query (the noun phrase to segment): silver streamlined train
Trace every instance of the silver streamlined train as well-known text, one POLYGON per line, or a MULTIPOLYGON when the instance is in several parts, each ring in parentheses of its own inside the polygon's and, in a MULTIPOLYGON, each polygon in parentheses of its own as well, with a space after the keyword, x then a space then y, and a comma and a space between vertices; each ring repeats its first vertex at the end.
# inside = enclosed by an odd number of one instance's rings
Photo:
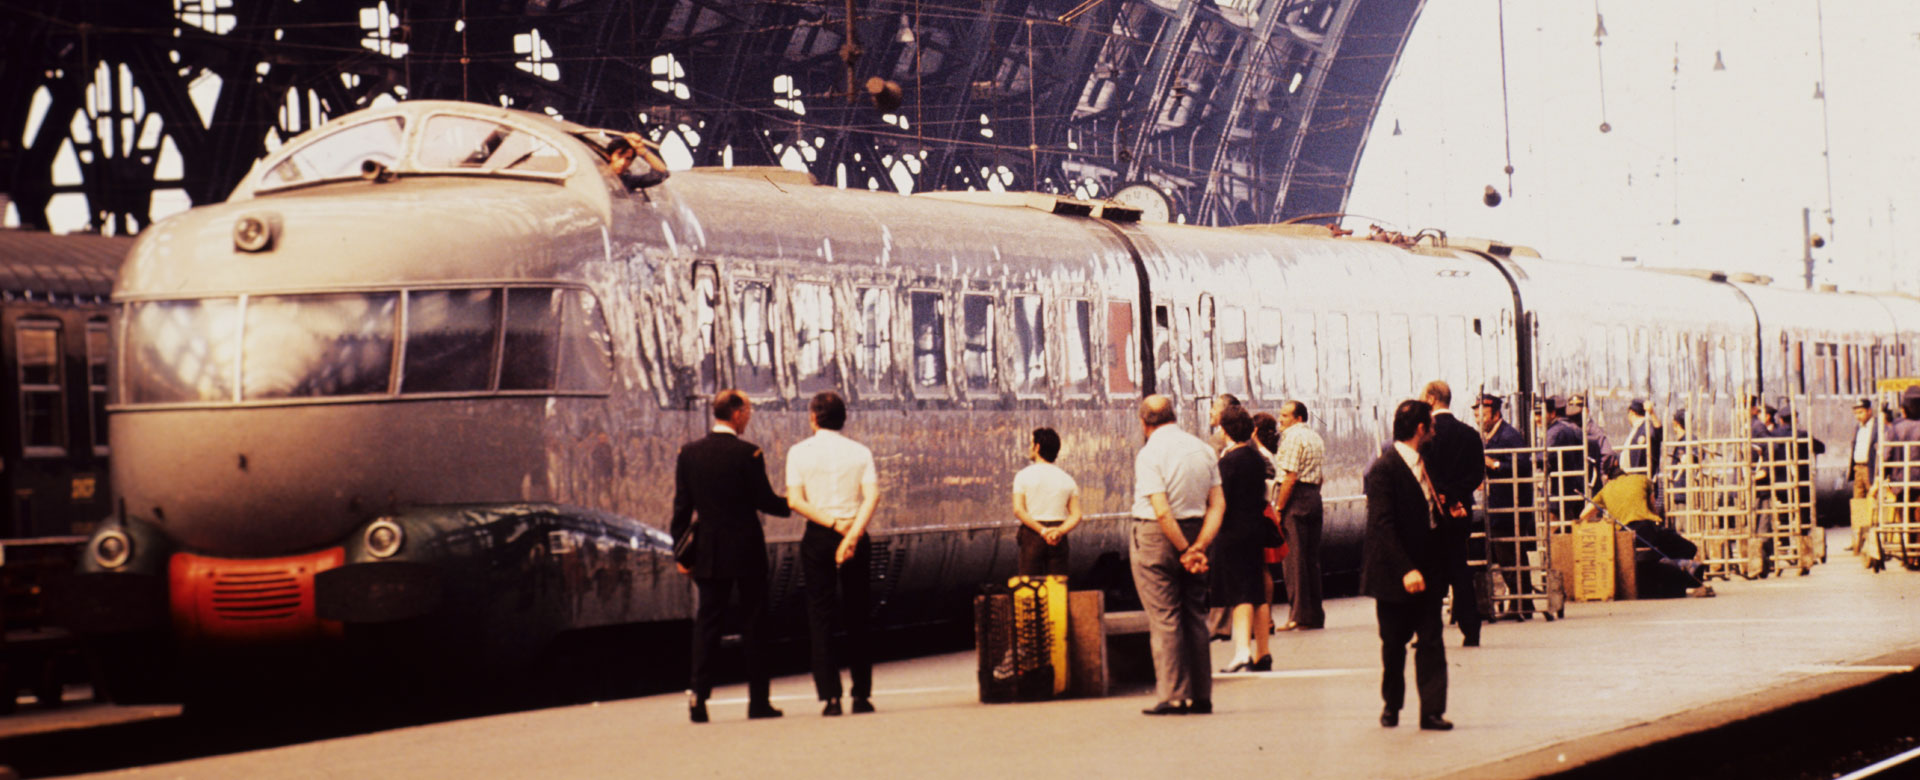
MULTIPOLYGON (((123 701, 161 695, 177 674, 249 684, 308 674, 315 657, 356 667, 511 662, 572 631, 687 619, 691 586, 673 570, 667 536, 674 452, 709 426, 705 401, 717 388, 740 387, 759 405, 752 431, 778 482, 787 448, 807 435, 805 399, 830 387, 851 399, 848 433, 873 447, 883 483, 872 567, 879 623, 917 622, 1015 565, 1008 491, 1032 427, 1056 427, 1091 518, 1075 535, 1074 577, 1123 583, 1137 403, 1148 392, 1175 396, 1184 426, 1201 427, 1212 395, 1230 391, 1258 410, 1301 398, 1329 443, 1327 565, 1336 576, 1358 567, 1361 471, 1384 439, 1393 405, 1432 377, 1527 404, 1538 390, 1576 389, 1606 399, 1721 396, 1793 381, 1772 361, 1772 343, 1843 345, 1861 379, 1913 369, 1901 344, 1920 324, 1915 305, 1878 297, 1774 294, 1711 279, 1558 265, 1501 245, 1402 248, 1301 227, 1202 228, 1137 222, 1137 211, 1034 195, 940 194, 912 197, 828 188, 777 170, 691 170, 633 192, 605 170, 607 134, 539 115, 474 104, 419 101, 341 116, 263 159, 225 204, 199 208, 148 229, 127 261, 115 293, 118 372, 111 421, 120 509, 89 543, 78 623, 100 652, 112 694, 123 701)), ((772 519, 774 610, 796 605, 798 519, 772 519)))

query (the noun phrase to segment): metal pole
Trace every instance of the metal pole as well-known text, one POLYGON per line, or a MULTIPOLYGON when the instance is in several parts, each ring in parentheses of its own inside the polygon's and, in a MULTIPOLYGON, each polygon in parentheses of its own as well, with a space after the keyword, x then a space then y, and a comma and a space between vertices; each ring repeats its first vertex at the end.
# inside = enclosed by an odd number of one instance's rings
POLYGON ((1807 290, 1812 290, 1814 286, 1814 260, 1812 254, 1812 238, 1810 228, 1810 208, 1803 208, 1803 259, 1805 271, 1805 285, 1807 290))

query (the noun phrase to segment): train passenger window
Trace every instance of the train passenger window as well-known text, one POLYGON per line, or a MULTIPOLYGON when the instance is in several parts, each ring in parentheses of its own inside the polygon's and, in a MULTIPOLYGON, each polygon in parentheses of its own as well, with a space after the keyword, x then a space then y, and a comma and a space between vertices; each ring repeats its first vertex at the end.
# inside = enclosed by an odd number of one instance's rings
POLYGON ((1882 345, 1876 344, 1869 347, 1869 355, 1868 374, 1865 378, 1868 388, 1872 388, 1882 376, 1886 376, 1885 363, 1886 353, 1882 345))
POLYGON ((1273 309, 1260 309, 1257 314, 1256 332, 1258 376, 1262 397, 1274 400, 1285 399, 1285 394, 1282 357, 1283 338, 1281 313, 1273 309))
POLYGON ((562 311, 562 329, 559 350, 560 359, 558 389, 564 391, 606 392, 611 388, 612 354, 610 333, 597 299, 585 290, 567 289, 561 291, 562 311))
POLYGON ((16 325, 16 351, 21 413, 21 444, 29 453, 50 454, 62 453, 66 444, 64 418, 64 396, 60 323, 55 321, 23 320, 16 325))
POLYGON ((1216 357, 1216 318, 1215 305, 1212 296, 1203 294, 1200 298, 1198 311, 1193 321, 1198 329, 1185 331, 1196 336, 1192 344, 1192 380, 1195 385, 1195 394, 1199 396, 1209 396, 1225 391, 1216 387, 1215 361, 1216 357))
POLYGON ((108 451, 107 405, 108 397, 108 368, 111 352, 109 322, 102 317, 87 321, 86 344, 86 355, 88 363, 88 388, 90 407, 91 441, 95 455, 106 455, 108 451))
POLYGON ((1093 379, 1094 352, 1092 334, 1092 303, 1086 300, 1068 300, 1066 304, 1066 360, 1064 382, 1066 392, 1081 395, 1091 394, 1094 390, 1093 379))
POLYGON ((398 293, 341 293, 253 297, 246 304, 242 358, 242 400, 254 400, 383 394, 389 391, 396 342, 398 293))
POLYGON ((407 330, 401 380, 401 393, 475 392, 491 389, 501 295, 497 288, 461 290, 421 290, 407 292, 406 307, 407 330))
POLYGON ((996 359, 994 316, 994 301, 990 295, 964 295, 963 304, 963 320, 964 336, 963 367, 966 377, 966 390, 976 394, 986 394, 994 391, 993 368, 996 359))
POLYGON ((1046 347, 1047 339, 1044 306, 1044 299, 1038 296, 1017 295, 1012 298, 1015 352, 1012 362, 1013 373, 1012 378, 1013 389, 1017 394, 1032 395, 1044 393, 1046 389, 1048 370, 1046 347))
POLYGON ((1320 351, 1324 364, 1322 370, 1322 389, 1325 397, 1343 397, 1352 395, 1352 354, 1354 350, 1350 348, 1348 320, 1344 313, 1327 313, 1325 319, 1320 341, 1329 348, 1320 351))
POLYGON ((735 288, 735 305, 732 316, 734 375, 734 386, 746 393, 764 397, 778 392, 774 367, 777 356, 775 350, 775 328, 770 283, 756 281, 739 281, 735 288))
POLYGON ((1842 364, 1844 378, 1841 382, 1842 391, 1850 394, 1859 392, 1857 377, 1859 376, 1858 347, 1854 345, 1845 345, 1846 352, 1845 359, 1842 364))
POLYGON ((1235 394, 1242 399, 1250 399, 1252 395, 1249 380, 1248 352, 1244 310, 1238 307, 1224 306, 1219 309, 1218 326, 1220 345, 1220 392, 1235 394))
MULTIPOLYGON (((1189 307, 1180 307, 1177 311, 1178 322, 1177 326, 1179 343, 1185 348, 1177 350, 1177 366, 1179 391, 1180 395, 1194 395, 1195 368, 1195 353, 1201 348, 1200 343, 1195 341, 1195 336, 1193 310, 1189 307)), ((1210 387, 1202 385, 1201 394, 1211 395, 1210 387)))
POLYGON ((1411 335, 1408 316, 1402 314, 1390 314, 1382 335, 1382 350, 1385 357, 1386 379, 1385 394, 1388 399, 1405 397, 1411 394, 1414 384, 1411 368, 1411 335))
POLYGON ((414 162, 421 169, 487 173, 503 172, 543 174, 563 174, 568 166, 567 158, 556 148, 538 136, 500 123, 476 118, 444 115, 432 117, 426 121, 414 162))
POLYGON ((234 399, 234 385, 240 352, 240 312, 237 298, 160 301, 132 303, 127 308, 122 383, 122 400, 129 404, 156 403, 228 402, 234 399))
POLYGON ((1107 322, 1108 390, 1111 395, 1133 395, 1139 393, 1140 373, 1140 359, 1132 305, 1126 301, 1109 301, 1107 322))
POLYGON ((937 292, 916 291, 909 294, 912 312, 913 360, 912 367, 914 387, 917 395, 946 396, 948 379, 945 346, 945 315, 941 294, 937 292))
MULTIPOLYGON (((892 316, 893 310, 892 291, 884 288, 862 287, 856 289, 856 347, 854 351, 855 369, 861 394, 882 395, 892 394, 894 388, 890 378, 892 371, 893 345, 892 316)), ((803 392, 811 393, 823 388, 811 390, 803 388, 803 392)))
POLYGON ((368 161, 378 162, 389 168, 394 167, 401 155, 404 132, 404 118, 392 117, 345 128, 308 143, 272 168, 262 177, 260 189, 265 190, 334 179, 347 179, 360 177, 362 163, 368 161))
POLYGON ((1289 388, 1293 398, 1302 400, 1319 398, 1318 384, 1319 374, 1317 354, 1317 338, 1314 317, 1311 313, 1302 312, 1287 318, 1285 341, 1288 347, 1289 388))
MULTIPOLYGON (((831 288, 827 284, 811 282, 794 282, 788 297, 792 311, 796 350, 794 361, 795 380, 799 393, 808 397, 819 391, 841 388, 835 323, 836 315, 831 288)), ((870 326, 869 313, 863 304, 861 325, 862 347, 858 355, 866 358, 870 326)), ((884 333, 887 325, 886 308, 881 308, 879 315, 879 329, 884 333)), ((877 374, 884 377, 887 350, 882 348, 883 361, 877 374)), ((887 291, 864 289, 860 291, 863 300, 867 293, 887 291)), ((863 383, 869 376, 864 369, 861 373, 863 383)))

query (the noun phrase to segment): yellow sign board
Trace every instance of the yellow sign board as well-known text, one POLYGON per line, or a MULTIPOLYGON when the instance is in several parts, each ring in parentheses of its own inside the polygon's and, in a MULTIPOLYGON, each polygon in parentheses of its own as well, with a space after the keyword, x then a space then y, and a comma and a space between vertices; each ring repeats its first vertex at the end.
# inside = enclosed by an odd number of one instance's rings
POLYGON ((1577 522, 1573 529, 1574 561, 1574 598, 1580 601, 1601 601, 1613 599, 1615 593, 1615 539, 1613 524, 1604 522, 1577 522))

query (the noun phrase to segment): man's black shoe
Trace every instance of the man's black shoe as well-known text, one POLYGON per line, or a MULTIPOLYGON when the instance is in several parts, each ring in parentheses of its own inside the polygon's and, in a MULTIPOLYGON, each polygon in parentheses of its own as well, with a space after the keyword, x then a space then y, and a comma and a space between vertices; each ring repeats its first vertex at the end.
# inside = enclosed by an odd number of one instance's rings
POLYGON ((822 713, 823 716, 832 717, 842 715, 842 709, 840 701, 837 697, 826 701, 822 713))
POLYGON ((770 703, 761 702, 759 703, 750 703, 747 714, 749 719, 765 719, 782 717, 784 713, 782 711, 771 706, 770 703))
POLYGON ((1172 702, 1163 701, 1150 708, 1143 710, 1143 714, 1152 716, 1173 715, 1183 715, 1187 713, 1187 706, 1180 704, 1176 704, 1172 702))
POLYGON ((1380 717, 1380 723, 1383 727, 1390 728, 1397 727, 1399 720, 1399 711, 1394 709, 1384 709, 1380 717))
POLYGON ((875 708, 868 698, 861 697, 857 697, 852 700, 851 711, 855 714, 863 714, 875 712, 875 708))
POLYGON ((1213 710, 1213 705, 1211 700, 1194 700, 1188 706, 1186 710, 1188 714, 1199 714, 1201 715, 1212 714, 1213 710))
POLYGON ((704 700, 690 695, 689 700, 689 713, 691 722, 696 723, 705 723, 709 722, 709 718, 707 708, 704 700))
POLYGON ((1420 720, 1419 728, 1423 730, 1440 731, 1447 731, 1453 729, 1453 724, 1449 721, 1438 715, 1423 715, 1420 720))

